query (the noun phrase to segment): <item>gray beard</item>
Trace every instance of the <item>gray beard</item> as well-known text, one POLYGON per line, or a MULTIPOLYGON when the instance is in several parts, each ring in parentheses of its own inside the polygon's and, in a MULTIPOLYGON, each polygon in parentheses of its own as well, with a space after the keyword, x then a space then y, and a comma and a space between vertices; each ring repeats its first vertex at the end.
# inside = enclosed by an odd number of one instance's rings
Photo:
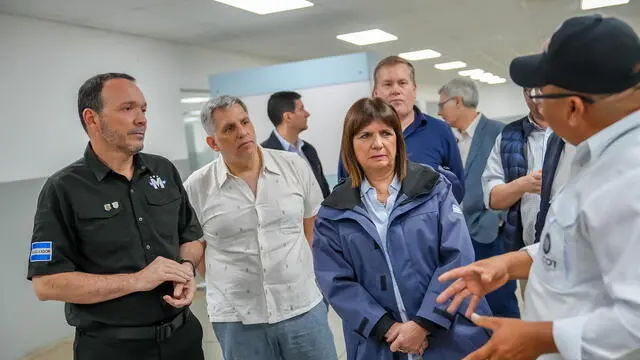
POLYGON ((122 152, 129 155, 134 155, 142 150, 144 146, 143 144, 139 145, 140 146, 127 144, 126 139, 126 135, 118 132, 110 128, 105 120, 101 119, 100 124, 101 134, 104 140, 109 144, 115 147, 122 152))

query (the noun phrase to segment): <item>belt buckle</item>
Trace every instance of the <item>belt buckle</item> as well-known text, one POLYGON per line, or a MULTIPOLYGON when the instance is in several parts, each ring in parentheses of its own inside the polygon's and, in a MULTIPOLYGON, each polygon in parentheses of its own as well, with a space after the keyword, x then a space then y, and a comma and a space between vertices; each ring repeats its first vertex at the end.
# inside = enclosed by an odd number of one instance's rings
POLYGON ((156 327, 156 341, 161 342, 171 337, 174 330, 174 325, 170 322, 169 322, 156 327))

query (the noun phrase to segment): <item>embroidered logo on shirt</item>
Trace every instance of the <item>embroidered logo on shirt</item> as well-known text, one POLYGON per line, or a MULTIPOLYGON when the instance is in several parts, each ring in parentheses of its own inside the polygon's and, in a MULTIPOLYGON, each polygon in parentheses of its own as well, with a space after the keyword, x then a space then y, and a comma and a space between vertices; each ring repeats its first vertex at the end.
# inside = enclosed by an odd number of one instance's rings
POLYGON ((551 248, 550 235, 547 233, 543 242, 543 250, 545 254, 547 254, 549 253, 551 248))
POLYGON ((44 262, 51 261, 52 257, 52 242, 33 242, 31 245, 30 262, 44 262))
POLYGON ((157 190, 160 189, 164 189, 165 187, 166 181, 161 178, 157 175, 152 175, 151 177, 150 175, 149 183, 153 188, 157 190))
POLYGON ((452 211, 455 213, 459 214, 463 214, 462 211, 458 205, 454 204, 452 204, 452 211))

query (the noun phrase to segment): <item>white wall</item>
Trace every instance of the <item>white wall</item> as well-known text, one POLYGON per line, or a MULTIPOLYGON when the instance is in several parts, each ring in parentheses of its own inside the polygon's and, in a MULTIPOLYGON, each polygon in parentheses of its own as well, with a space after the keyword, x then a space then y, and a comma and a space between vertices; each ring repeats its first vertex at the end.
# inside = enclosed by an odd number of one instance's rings
MULTIPOLYGON (((488 118, 499 119, 510 118, 523 115, 529 112, 523 97, 522 89, 514 84, 508 83, 507 84, 491 85, 479 84, 479 98, 480 100, 478 110, 485 114, 488 118)), ((417 101, 419 107, 424 110, 425 103, 429 103, 435 106, 439 100, 438 90, 441 86, 436 86, 424 84, 418 84, 417 101)))
POLYGON ((487 117, 497 119, 518 116, 523 116, 529 112, 529 110, 524 99, 522 88, 512 84, 502 84, 500 85, 485 85, 479 87, 479 94, 480 100, 479 107, 479 111, 483 112, 487 117))
MULTIPOLYGON (((310 142, 316 149, 326 175, 335 174, 337 169, 344 118, 351 105, 360 98, 369 96, 371 84, 367 81, 305 89, 293 89, 301 94, 305 107, 311 114, 308 120, 308 129, 299 136, 303 139, 310 142)), ((250 117, 255 126, 258 142, 265 140, 274 128, 267 115, 267 103, 270 93, 265 95, 251 96, 243 98, 248 108, 250 117)))
POLYGON ((271 60, 221 53, 172 43, 43 21, 0 14, 0 46, 2 53, 0 60, 0 98, 3 104, 0 108, 0 119, 3 129, 0 133, 0 182, 44 177, 81 156, 87 139, 79 122, 76 107, 77 88, 89 77, 100 72, 126 72, 137 78, 149 104, 148 116, 149 122, 145 151, 161 154, 171 159, 186 159, 187 155, 180 103, 180 88, 208 89, 208 75, 239 68, 272 64, 271 60), (20 160, 15 159, 19 152, 20 160))

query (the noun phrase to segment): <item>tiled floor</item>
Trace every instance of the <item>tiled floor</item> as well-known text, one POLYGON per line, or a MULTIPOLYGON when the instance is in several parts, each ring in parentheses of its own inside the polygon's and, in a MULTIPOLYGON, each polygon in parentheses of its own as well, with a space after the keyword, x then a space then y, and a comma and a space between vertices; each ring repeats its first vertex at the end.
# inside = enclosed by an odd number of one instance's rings
MULTIPOLYGON (((193 312, 198 318, 203 326, 204 332, 203 346, 205 354, 206 360, 223 360, 219 345, 215 337, 206 312, 206 301, 201 290, 199 291, 191 308, 193 312)), ((43 349, 25 357, 21 360, 68 360, 72 359, 72 339, 68 338, 49 348, 43 349)), ((329 319, 330 327, 334 335, 337 350, 340 360, 346 359, 344 340, 342 332, 341 320, 332 310, 329 314, 329 319)))
MULTIPOLYGON (((203 326, 204 332, 203 346, 205 354, 206 360, 223 360, 219 345, 215 337, 206 312, 206 302, 203 291, 201 289, 197 294, 191 309, 200 321, 203 326)), ((25 357, 20 360, 67 360, 72 359, 72 338, 64 340, 52 347, 40 350, 32 354, 25 357)), ((345 347, 341 321, 335 312, 330 311, 329 316, 329 324, 334 336, 336 347, 340 360, 346 359, 345 347)), ((520 308, 523 309, 522 299, 520 296, 520 288, 518 283, 518 289, 516 293, 520 304, 520 308)))

